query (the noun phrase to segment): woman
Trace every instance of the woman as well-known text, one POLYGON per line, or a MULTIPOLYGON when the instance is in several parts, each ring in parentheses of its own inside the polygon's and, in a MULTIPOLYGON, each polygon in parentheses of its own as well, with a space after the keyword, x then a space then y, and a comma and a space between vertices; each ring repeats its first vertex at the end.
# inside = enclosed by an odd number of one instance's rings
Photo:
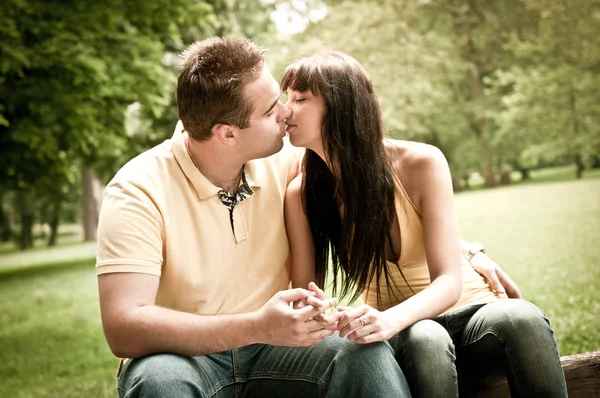
MULTIPOLYGON (((288 97, 287 107, 293 112, 286 122, 291 144, 307 148, 303 164, 303 173, 290 184, 286 196, 286 222, 290 244, 293 286, 304 287, 312 280, 323 286, 331 260, 334 287, 339 286, 341 296, 362 297, 365 304, 357 308, 346 308, 338 324, 339 334, 360 343, 389 340, 407 377, 414 396, 433 397, 458 395, 457 368, 461 383, 483 381, 498 365, 507 377, 512 396, 566 396, 566 385, 553 332, 542 312, 529 302, 496 294, 479 274, 465 261, 461 261, 461 246, 454 211, 452 186, 448 165, 440 151, 429 145, 384 139, 380 109, 368 74, 356 60, 339 52, 323 52, 290 64, 284 73, 281 87, 288 97)), ((485 256, 476 250, 468 255, 485 256)))

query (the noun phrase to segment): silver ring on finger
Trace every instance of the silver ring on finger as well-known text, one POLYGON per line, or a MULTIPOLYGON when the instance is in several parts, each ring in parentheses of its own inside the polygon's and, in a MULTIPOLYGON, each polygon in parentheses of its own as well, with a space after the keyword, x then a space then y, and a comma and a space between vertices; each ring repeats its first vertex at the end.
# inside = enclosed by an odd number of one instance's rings
POLYGON ((362 316, 358 318, 359 322, 360 320, 361 326, 362 327, 366 326, 368 322, 367 321, 365 317, 363 316, 362 316))

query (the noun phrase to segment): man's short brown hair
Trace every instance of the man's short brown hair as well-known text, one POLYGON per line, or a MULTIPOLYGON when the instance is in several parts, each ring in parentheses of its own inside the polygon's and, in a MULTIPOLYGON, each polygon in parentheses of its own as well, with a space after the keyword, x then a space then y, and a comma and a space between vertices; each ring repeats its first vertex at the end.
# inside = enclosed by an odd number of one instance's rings
POLYGON ((253 110, 253 101, 245 98, 243 91, 246 84, 253 81, 260 75, 267 50, 243 38, 221 38, 215 37, 194 43, 182 55, 181 72, 178 79, 177 94, 178 113, 184 127, 192 139, 203 141, 210 139, 212 127, 218 124, 226 124, 235 125, 241 129, 249 127, 249 119, 253 110))

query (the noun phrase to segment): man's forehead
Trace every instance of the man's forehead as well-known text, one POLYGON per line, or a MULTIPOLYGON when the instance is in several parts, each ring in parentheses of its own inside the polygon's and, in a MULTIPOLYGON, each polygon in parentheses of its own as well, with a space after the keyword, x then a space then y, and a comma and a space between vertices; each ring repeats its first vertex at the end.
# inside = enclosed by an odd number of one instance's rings
POLYGON ((264 112, 272 105, 273 101, 279 99, 281 93, 279 85, 266 65, 257 79, 250 83, 245 88, 245 93, 254 106, 255 112, 264 112))

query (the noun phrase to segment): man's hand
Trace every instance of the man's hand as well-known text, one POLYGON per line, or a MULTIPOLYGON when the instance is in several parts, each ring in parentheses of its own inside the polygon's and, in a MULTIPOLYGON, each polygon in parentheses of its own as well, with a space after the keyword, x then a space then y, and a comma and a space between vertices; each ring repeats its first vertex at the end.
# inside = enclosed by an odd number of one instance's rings
POLYGON ((321 341, 326 337, 332 335, 336 330, 338 315, 326 316, 318 316, 338 303, 338 299, 321 300, 315 297, 316 292, 298 288, 279 292, 272 297, 258 312, 259 321, 264 342, 271 345, 282 346, 311 346, 321 341), (306 301, 309 305, 298 308, 291 308, 289 303, 306 301))
POLYGON ((481 275, 486 278, 492 289, 499 294, 506 293, 509 298, 522 298, 521 292, 515 282, 492 260, 483 252, 477 252, 469 261, 472 267, 481 275))
POLYGON ((346 337, 350 340, 353 340, 361 344, 366 344, 375 342, 388 340, 398 332, 388 318, 385 312, 381 312, 368 305, 362 305, 356 308, 348 307, 340 307, 338 308, 343 315, 338 323, 338 328, 340 337, 346 337))

